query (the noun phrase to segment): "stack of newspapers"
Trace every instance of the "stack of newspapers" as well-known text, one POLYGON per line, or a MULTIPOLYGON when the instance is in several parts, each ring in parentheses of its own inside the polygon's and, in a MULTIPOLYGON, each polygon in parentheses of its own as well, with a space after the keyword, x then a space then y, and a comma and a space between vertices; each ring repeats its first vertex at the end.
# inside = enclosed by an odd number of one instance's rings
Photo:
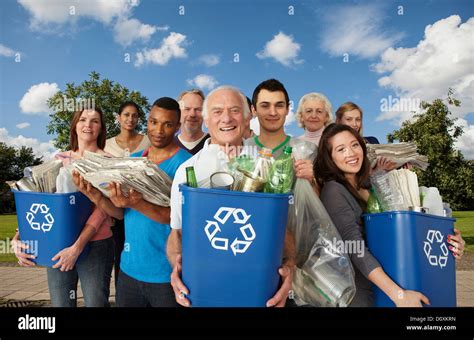
POLYGON ((50 193, 56 193, 56 179, 62 166, 62 162, 59 160, 53 160, 39 165, 25 168, 23 178, 17 181, 8 181, 7 184, 9 184, 12 189, 22 191, 26 191, 50 193))
POLYGON ((415 167, 425 170, 429 165, 427 157, 422 155, 418 154, 416 144, 411 142, 400 142, 402 143, 382 144, 367 144, 368 157, 371 163, 372 167, 375 166, 378 157, 385 157, 390 160, 396 163, 398 168, 406 163, 410 163, 415 167))
POLYGON ((166 173, 146 158, 142 157, 122 157, 112 158, 85 151, 83 158, 73 161, 73 166, 87 182, 102 192, 105 196, 110 197, 108 186, 110 182, 121 183, 122 192, 126 197, 131 189, 140 192, 145 200, 153 204, 166 207, 170 206, 170 196, 172 180, 166 173))

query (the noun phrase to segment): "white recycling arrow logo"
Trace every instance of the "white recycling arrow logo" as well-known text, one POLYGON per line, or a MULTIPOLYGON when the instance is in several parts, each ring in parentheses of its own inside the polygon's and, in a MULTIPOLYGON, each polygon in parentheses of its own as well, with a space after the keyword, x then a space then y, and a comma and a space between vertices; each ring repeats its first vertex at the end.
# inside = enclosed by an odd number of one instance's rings
POLYGON ((428 260, 431 266, 438 266, 443 269, 447 264, 449 252, 445 242, 443 242, 443 234, 438 230, 429 230, 427 234, 423 249, 428 260), (442 255, 433 255, 432 252, 434 246, 440 247, 438 248, 441 249, 442 255))
POLYGON ((30 226, 34 230, 40 230, 40 229, 44 232, 50 231, 53 226, 54 222, 54 218, 49 211, 51 209, 47 205, 43 204, 33 203, 30 208, 28 212, 26 212, 26 218, 30 226), (45 222, 41 223, 35 221, 37 215, 43 215, 45 222))
POLYGON ((242 208, 221 207, 214 215, 214 221, 205 220, 207 223, 204 230, 210 242, 212 247, 218 250, 226 251, 230 248, 235 257, 239 253, 245 253, 253 241, 256 237, 255 231, 250 223, 247 223, 251 216, 246 213, 242 208), (229 241, 227 238, 217 237, 217 234, 221 232, 222 230, 219 224, 224 225, 232 215, 233 219, 233 224, 243 225, 239 228, 243 239, 235 238, 229 246, 229 241))

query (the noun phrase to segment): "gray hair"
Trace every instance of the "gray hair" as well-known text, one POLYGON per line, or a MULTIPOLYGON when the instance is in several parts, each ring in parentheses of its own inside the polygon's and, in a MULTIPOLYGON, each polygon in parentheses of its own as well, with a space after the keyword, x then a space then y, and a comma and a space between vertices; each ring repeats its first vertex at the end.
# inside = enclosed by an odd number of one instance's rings
POLYGON ((306 94, 300 99, 295 116, 299 126, 300 127, 304 128, 304 124, 302 116, 303 106, 306 101, 311 100, 318 100, 323 102, 324 104, 325 109, 328 115, 328 119, 326 123, 323 125, 327 126, 334 121, 334 119, 332 111, 332 106, 330 102, 326 96, 320 93, 317 93, 313 92, 311 93, 306 94))
POLYGON ((205 97, 205 96, 203 92, 199 89, 197 89, 193 88, 193 89, 182 91, 184 92, 181 92, 178 98, 178 102, 187 94, 194 94, 199 95, 204 101, 205 97))
POLYGON ((237 94, 238 94, 241 99, 242 103, 243 114, 244 118, 248 117, 250 113, 250 110, 247 103, 247 99, 245 95, 237 88, 232 86, 227 85, 223 85, 216 88, 209 93, 206 97, 203 103, 203 108, 202 115, 204 119, 206 118, 208 113, 207 104, 209 98, 216 92, 222 90, 228 90, 232 91, 237 94))

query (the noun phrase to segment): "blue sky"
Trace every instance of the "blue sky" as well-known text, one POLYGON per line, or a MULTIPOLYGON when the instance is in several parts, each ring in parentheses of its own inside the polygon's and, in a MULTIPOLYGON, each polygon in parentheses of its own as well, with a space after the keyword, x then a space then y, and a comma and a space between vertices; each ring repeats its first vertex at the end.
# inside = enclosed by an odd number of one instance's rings
MULTIPOLYGON (((237 86, 250 97, 256 84, 273 76, 284 83, 295 106, 302 95, 309 92, 321 92, 331 100, 334 112, 344 101, 353 101, 364 109, 364 134, 375 136, 381 141, 411 115, 405 107, 396 107, 394 99, 388 109, 381 109, 381 102, 390 103, 390 98, 405 98, 410 103, 446 96, 448 87, 452 87, 464 106, 453 111, 466 132, 456 146, 469 158, 474 158, 474 0, 398 1, 254 1, 250 0, 234 1, 207 0, 203 1, 121 0, 110 1, 52 0, 6 0, 0 2, 1 18, 0 45, 0 140, 10 144, 32 146, 36 152, 48 155, 54 152, 45 128, 50 119, 44 104, 47 97, 70 82, 81 83, 92 70, 99 72, 101 76, 120 83, 147 96, 150 101, 162 96, 176 97, 183 89, 200 86, 206 93, 215 86, 227 84, 237 86), (128 53, 131 62, 124 62, 128 53)), ((286 130, 293 135, 300 135, 302 131, 290 115, 286 130)))

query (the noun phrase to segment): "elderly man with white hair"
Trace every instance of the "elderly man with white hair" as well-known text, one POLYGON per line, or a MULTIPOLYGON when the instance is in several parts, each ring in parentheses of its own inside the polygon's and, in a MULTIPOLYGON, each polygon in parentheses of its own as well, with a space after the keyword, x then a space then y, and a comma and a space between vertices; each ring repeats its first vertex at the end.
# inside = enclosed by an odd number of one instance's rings
MULTIPOLYGON (((178 185, 186 182, 186 168, 193 165, 198 183, 209 178, 211 174, 219 170, 223 160, 225 161, 239 154, 243 147, 243 138, 246 120, 250 113, 246 98, 238 89, 230 86, 222 86, 213 90, 206 98, 203 105, 203 118, 211 137, 206 142, 202 150, 180 166, 175 175, 171 192, 171 232, 167 244, 167 255, 173 270, 171 277, 171 283, 173 287, 177 302, 183 306, 190 306, 190 302, 185 296, 190 293, 181 280, 182 211, 181 196, 178 185)), ((279 270, 282 280, 282 285, 275 295, 267 302, 267 306, 284 306, 290 290, 294 266, 294 240, 287 232, 284 254, 286 259, 291 259, 284 263, 279 270)))

